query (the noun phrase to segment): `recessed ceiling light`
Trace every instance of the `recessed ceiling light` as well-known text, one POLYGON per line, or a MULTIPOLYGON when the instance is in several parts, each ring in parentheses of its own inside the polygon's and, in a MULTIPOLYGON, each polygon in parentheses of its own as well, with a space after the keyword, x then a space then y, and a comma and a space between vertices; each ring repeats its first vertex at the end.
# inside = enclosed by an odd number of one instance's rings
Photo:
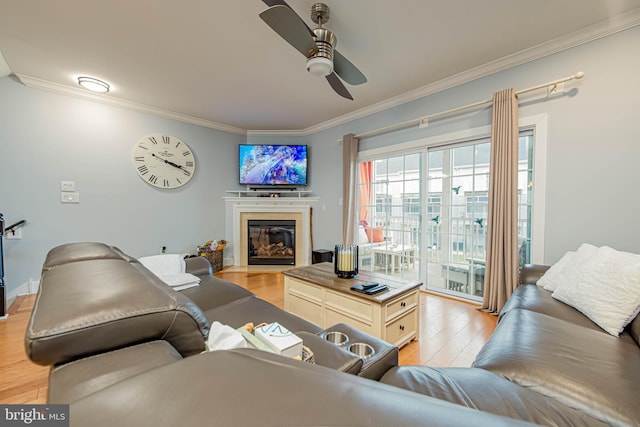
POLYGON ((90 77, 86 77, 78 77, 78 84, 83 87, 94 92, 105 93, 109 92, 110 88, 109 84, 101 80, 94 78, 90 77))

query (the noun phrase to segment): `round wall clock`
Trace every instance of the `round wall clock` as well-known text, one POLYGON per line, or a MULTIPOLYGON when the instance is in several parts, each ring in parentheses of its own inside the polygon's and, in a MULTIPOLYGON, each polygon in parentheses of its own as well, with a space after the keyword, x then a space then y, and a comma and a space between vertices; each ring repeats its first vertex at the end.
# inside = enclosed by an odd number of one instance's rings
POLYGON ((176 137, 162 134, 155 134, 144 137, 134 145, 132 156, 133 164, 139 176, 149 184, 162 189, 173 189, 185 185, 192 177, 195 172, 196 163, 193 153, 187 145, 176 137))

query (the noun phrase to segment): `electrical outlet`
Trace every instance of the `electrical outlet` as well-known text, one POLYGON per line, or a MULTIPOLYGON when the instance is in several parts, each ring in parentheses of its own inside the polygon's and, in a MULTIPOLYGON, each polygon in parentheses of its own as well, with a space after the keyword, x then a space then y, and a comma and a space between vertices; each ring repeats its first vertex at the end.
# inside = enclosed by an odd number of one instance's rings
POLYGON ((79 193, 75 192, 62 192, 61 195, 61 203, 73 203, 78 204, 79 202, 79 193))

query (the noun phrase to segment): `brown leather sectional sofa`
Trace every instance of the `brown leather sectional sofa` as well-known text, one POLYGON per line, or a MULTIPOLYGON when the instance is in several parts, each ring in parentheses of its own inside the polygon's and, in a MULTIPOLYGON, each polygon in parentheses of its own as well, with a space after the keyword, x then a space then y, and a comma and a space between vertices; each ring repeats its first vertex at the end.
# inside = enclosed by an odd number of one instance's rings
POLYGON ((187 271, 202 278, 200 286, 176 293, 134 259, 116 248, 100 243, 73 243, 52 249, 45 260, 37 300, 25 335, 26 352, 34 362, 51 366, 48 403, 70 403, 70 425, 86 426, 198 426, 369 425, 390 426, 547 425, 634 425, 640 420, 638 409, 632 406, 639 394, 638 373, 640 350, 637 344, 640 321, 636 319, 625 336, 617 340, 580 319, 534 285, 521 286, 507 305, 494 335, 478 356, 472 368, 436 368, 397 366, 398 349, 342 324, 334 327, 375 348, 376 355, 366 361, 322 339, 327 332, 260 299, 245 289, 214 277, 205 258, 187 259, 187 271), (248 322, 278 322, 301 336, 317 357, 314 365, 251 349, 204 352, 210 324, 214 320, 236 327, 248 322))

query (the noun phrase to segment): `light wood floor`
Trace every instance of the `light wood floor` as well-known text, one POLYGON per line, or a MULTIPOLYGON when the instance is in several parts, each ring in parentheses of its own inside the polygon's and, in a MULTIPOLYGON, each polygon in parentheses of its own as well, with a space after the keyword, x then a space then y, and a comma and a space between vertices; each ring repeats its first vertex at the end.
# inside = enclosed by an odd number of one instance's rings
MULTIPOLYGON (((421 339, 403 347, 400 352, 400 364, 405 365, 453 366, 462 367, 469 366, 477 353, 493 332, 496 324, 496 318, 480 311, 474 305, 422 292, 421 297, 421 339)), ((36 297, 32 295, 17 298, 9 311, 9 317, 0 323, 0 404, 29 404, 46 403, 48 368, 34 364, 27 359, 24 347, 24 336, 28 320, 36 297)), ((246 288, 253 292, 261 298, 280 307, 284 306, 283 274, 277 273, 218 272, 217 276, 246 288)))

